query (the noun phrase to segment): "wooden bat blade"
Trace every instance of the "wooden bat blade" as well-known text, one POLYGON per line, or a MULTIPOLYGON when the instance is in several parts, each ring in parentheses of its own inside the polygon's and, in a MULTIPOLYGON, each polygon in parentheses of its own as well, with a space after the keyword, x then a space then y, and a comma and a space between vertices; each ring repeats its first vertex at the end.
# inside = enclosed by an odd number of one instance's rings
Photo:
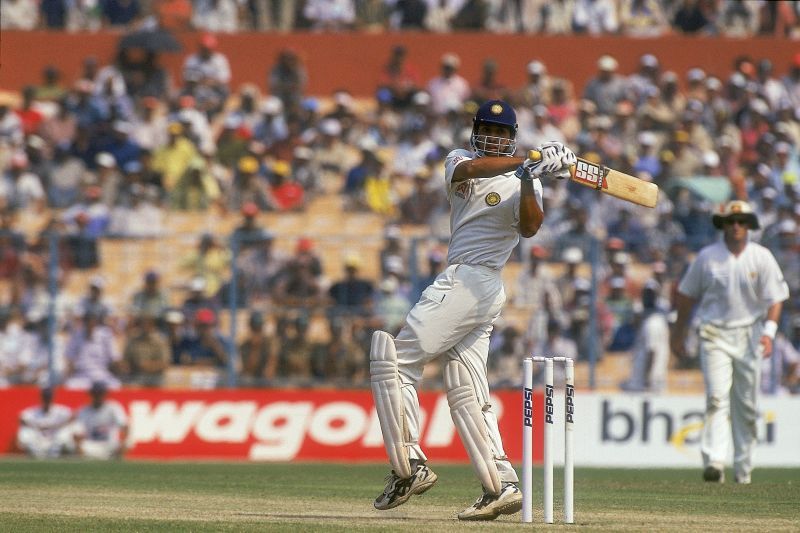
MULTIPOLYGON (((590 187, 623 200, 647 207, 652 208, 656 206, 658 197, 658 188, 656 184, 642 180, 633 176, 596 164, 579 157, 577 164, 570 169, 570 176, 571 180, 582 185, 590 187)), ((541 159, 541 154, 535 150, 530 150, 527 157, 534 161, 541 159)))
POLYGON ((655 207, 658 199, 658 188, 656 184, 642 180, 633 176, 589 162, 578 157, 578 162, 571 173, 571 178, 574 182, 597 189, 604 193, 609 194, 617 198, 650 208, 655 207))

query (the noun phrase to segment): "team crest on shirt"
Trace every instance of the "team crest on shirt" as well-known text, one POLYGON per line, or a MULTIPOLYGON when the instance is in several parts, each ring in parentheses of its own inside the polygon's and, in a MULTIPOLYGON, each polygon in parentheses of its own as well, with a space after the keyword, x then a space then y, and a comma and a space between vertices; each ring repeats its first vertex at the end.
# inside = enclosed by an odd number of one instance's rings
POLYGON ((491 192, 486 195, 485 199, 485 203, 489 206, 491 207, 495 206, 500 203, 501 199, 500 195, 495 192, 491 192))

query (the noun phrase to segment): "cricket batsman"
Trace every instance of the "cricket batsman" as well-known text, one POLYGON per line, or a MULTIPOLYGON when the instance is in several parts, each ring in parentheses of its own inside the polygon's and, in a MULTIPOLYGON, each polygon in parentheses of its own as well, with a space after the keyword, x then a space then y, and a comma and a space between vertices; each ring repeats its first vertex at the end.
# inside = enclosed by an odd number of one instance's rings
POLYGON ((472 150, 455 149, 445 159, 445 184, 451 208, 450 222, 451 234, 446 269, 425 289, 396 338, 381 330, 373 334, 370 355, 371 388, 391 469, 383 492, 373 503, 379 511, 403 505, 412 495, 427 492, 438 478, 428 466, 419 442, 419 403, 416 389, 426 363, 442 357, 444 364, 444 381, 452 419, 483 489, 481 496, 457 517, 462 520, 493 520, 501 514, 512 514, 520 510, 522 498, 516 474, 505 453, 490 398, 487 377, 487 363, 490 333, 506 299, 501 272, 521 236, 535 236, 543 221, 541 176, 565 179, 576 160, 574 153, 559 142, 550 142, 538 148, 543 157, 537 161, 515 156, 517 126, 515 110, 504 101, 490 100, 479 107, 474 118, 470 142, 472 150))

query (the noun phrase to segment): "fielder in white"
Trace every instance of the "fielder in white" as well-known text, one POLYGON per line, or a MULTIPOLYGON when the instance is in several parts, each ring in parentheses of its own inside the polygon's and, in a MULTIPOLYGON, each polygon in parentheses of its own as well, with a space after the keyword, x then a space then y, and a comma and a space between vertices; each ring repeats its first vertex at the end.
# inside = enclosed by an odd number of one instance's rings
POLYGON ((75 449, 72 426, 73 414, 71 408, 53 402, 53 390, 49 388, 44 388, 40 391, 41 405, 29 407, 22 411, 20 415, 20 425, 17 435, 17 442, 20 449, 30 456, 36 458, 54 458, 73 453, 75 449))
POLYGON ((126 449, 126 442, 128 427, 127 417, 121 405, 113 401, 106 401, 107 388, 104 382, 97 381, 93 383, 89 391, 91 398, 91 403, 80 409, 76 417, 78 449, 82 457, 93 459, 104 459, 121 458, 126 449))
POLYGON ((691 312, 696 303, 700 355, 706 388, 706 417, 701 442, 701 449, 704 466, 703 479, 712 482, 724 482, 724 466, 727 461, 732 431, 734 452, 733 464, 736 483, 750 483, 758 413, 757 399, 760 381, 761 358, 770 356, 783 303, 789 296, 788 287, 773 255, 764 247, 748 240, 748 231, 759 229, 758 220, 748 202, 731 201, 712 216, 713 225, 723 231, 723 239, 700 250, 679 284, 676 301, 677 319, 671 337, 671 348, 678 357, 685 357, 684 341, 691 312))
POLYGON ((448 266, 422 294, 396 338, 381 330, 373 334, 370 356, 371 387, 388 456, 393 468, 384 490, 373 503, 378 510, 390 509, 404 503, 413 495, 428 491, 438 478, 425 463, 426 457, 419 443, 419 407, 416 387, 421 379, 425 363, 444 357, 444 380, 453 421, 484 491, 475 503, 457 516, 463 520, 493 520, 501 514, 513 514, 521 508, 521 492, 517 486, 518 478, 506 456, 490 400, 487 379, 489 335, 506 299, 500 273, 521 235, 528 238, 536 234, 543 221, 541 176, 567 178, 569 165, 576 163, 575 155, 560 143, 547 143, 539 149, 544 158, 538 163, 514 155, 517 127, 515 111, 504 101, 494 100, 482 104, 475 115, 470 150, 457 149, 449 153, 445 162, 445 182, 451 209, 448 266))

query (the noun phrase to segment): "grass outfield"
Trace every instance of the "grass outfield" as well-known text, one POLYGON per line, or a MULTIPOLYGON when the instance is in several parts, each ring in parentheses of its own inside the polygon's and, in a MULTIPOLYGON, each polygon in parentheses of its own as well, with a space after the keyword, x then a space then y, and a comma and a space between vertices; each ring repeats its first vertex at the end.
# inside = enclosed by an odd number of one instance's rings
MULTIPOLYGON (((505 516, 492 523, 465 523, 457 521, 455 514, 476 499, 480 490, 468 466, 434 466, 440 481, 429 492, 392 511, 377 512, 371 502, 382 489, 386 466, 373 465, 113 462, 108 463, 72 461, 46 462, 8 459, 0 461, 0 531, 391 531, 411 532, 520 529, 519 515, 505 516)), ((575 474, 575 527, 587 530, 624 531, 684 530, 699 531, 800 531, 800 469, 757 469, 750 486, 707 484, 700 481, 700 469, 682 470, 578 469, 575 474)), ((560 519, 559 476, 556 472, 556 520, 560 519)), ((559 527, 541 525, 541 506, 536 507, 534 528, 559 527)), ((535 488, 540 491, 541 479, 535 478, 535 488)))

